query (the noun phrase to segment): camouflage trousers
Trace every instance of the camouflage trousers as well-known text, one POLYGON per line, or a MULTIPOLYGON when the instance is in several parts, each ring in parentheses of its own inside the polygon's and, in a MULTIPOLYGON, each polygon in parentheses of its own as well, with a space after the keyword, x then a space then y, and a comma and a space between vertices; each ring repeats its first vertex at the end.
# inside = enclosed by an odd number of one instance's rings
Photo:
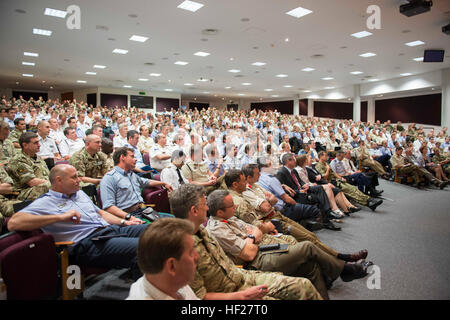
POLYGON ((368 167, 369 167, 376 172, 381 176, 385 175, 387 173, 384 168, 379 162, 372 159, 366 159, 362 160, 362 165, 368 167))
POLYGON ((16 200, 11 200, 2 196, 0 196, 0 230, 4 222, 6 217, 10 217, 14 214, 13 205, 13 204, 21 202, 22 201, 16 200))
POLYGON ((218 189, 222 189, 226 190, 227 189, 224 178, 224 174, 217 179, 216 185, 210 186, 205 187, 206 194, 208 195, 214 191, 218 189))
POLYGON ((345 182, 339 181, 338 180, 337 186, 345 195, 346 196, 351 198, 358 202, 360 204, 366 206, 370 198, 369 196, 361 192, 357 187, 345 182))
POLYGON ((323 299, 310 280, 306 279, 307 278, 285 276, 279 273, 243 270, 245 281, 245 285, 237 290, 244 290, 253 286, 266 284, 268 287, 268 294, 263 298, 266 300, 321 300, 323 299))
POLYGON ((32 187, 20 190, 20 192, 17 198, 19 200, 23 201, 30 200, 34 200, 41 195, 48 192, 51 186, 49 181, 45 182, 47 183, 42 184, 32 187))
POLYGON ((420 177, 423 176, 423 172, 415 165, 409 165, 409 166, 398 169, 398 174, 403 175, 411 176, 413 179, 415 184, 417 184, 421 182, 420 177))
POLYGON ((423 176, 428 180, 433 183, 438 184, 442 182, 442 181, 438 179, 431 173, 425 168, 418 168, 420 171, 422 176, 423 176))
MULTIPOLYGON (((343 269, 344 261, 338 259, 324 252, 311 242, 307 241, 303 241, 294 245, 290 244, 288 252, 277 253, 263 252, 258 253, 250 266, 258 270, 265 271, 270 271, 281 272, 285 275, 291 276, 302 277, 309 279, 324 299, 328 299, 327 289, 324 280, 324 276, 334 281, 339 276, 343 269)), ((262 241, 261 244, 267 244, 262 241)), ((283 243, 282 240, 277 242, 283 243)))
POLYGON ((290 219, 277 211, 269 219, 279 219, 282 225, 284 234, 289 234, 296 239, 297 242, 309 241, 313 243, 318 247, 327 253, 331 255, 336 257, 338 253, 336 251, 322 243, 314 233, 309 231, 300 224, 290 219))

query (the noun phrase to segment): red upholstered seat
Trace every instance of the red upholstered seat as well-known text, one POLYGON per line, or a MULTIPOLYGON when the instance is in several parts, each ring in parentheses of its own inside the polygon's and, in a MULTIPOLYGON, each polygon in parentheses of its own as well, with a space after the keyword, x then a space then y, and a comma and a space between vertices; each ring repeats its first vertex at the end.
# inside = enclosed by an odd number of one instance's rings
POLYGON ((167 190, 159 187, 154 187, 150 188, 145 188, 142 193, 144 201, 147 204, 155 204, 154 210, 165 213, 170 213, 170 208, 167 190))

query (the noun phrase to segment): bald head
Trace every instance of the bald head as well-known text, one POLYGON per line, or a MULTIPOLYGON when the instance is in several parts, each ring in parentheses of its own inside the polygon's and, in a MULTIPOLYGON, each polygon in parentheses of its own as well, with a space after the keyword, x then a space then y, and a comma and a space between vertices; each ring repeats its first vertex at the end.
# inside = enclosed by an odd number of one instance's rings
POLYGON ((51 184, 54 185, 58 177, 64 178, 67 174, 67 171, 71 171, 69 169, 71 168, 75 170, 76 170, 74 167, 68 164, 60 164, 55 166, 50 170, 49 179, 51 184))
POLYGON ((86 136, 85 144, 86 150, 92 155, 93 155, 101 150, 101 138, 97 135, 93 134, 86 136))
POLYGON ((57 165, 52 168, 50 172, 49 179, 52 186, 52 190, 69 196, 79 191, 79 185, 81 180, 78 176, 77 170, 73 166, 66 164, 60 164, 62 165, 57 165))

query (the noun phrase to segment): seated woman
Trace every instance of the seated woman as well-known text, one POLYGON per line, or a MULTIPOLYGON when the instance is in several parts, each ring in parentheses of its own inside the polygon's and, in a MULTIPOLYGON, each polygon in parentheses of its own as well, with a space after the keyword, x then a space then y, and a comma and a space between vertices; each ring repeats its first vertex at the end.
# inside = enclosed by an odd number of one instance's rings
POLYGON ((420 153, 417 156, 417 164, 419 168, 424 168, 433 173, 436 177, 438 179, 442 181, 449 181, 443 170, 441 165, 439 164, 434 163, 431 158, 428 154, 428 150, 427 146, 423 145, 423 146, 419 148, 420 153))
POLYGON ((330 183, 318 183, 322 180, 320 175, 315 176, 315 181, 310 181, 307 166, 311 165, 312 161, 310 155, 302 155, 296 157, 297 166, 295 169, 298 173, 302 181, 312 186, 316 186, 319 185, 323 188, 327 195, 332 211, 338 215, 343 213, 336 207, 339 206, 342 210, 345 215, 349 215, 352 211, 351 208, 357 209, 347 199, 341 190, 330 183))

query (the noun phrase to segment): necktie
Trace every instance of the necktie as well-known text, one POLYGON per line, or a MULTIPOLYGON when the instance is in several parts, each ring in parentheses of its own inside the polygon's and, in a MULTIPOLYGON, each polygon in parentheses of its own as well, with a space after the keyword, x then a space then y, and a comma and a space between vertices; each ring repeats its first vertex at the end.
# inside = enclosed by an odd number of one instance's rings
POLYGON ((301 188, 301 187, 295 175, 293 170, 291 170, 291 175, 293 179, 297 186, 298 190, 302 189, 301 188))
POLYGON ((182 185, 184 184, 184 181, 181 175, 179 168, 176 169, 178 176, 178 180, 181 186, 182 185))

